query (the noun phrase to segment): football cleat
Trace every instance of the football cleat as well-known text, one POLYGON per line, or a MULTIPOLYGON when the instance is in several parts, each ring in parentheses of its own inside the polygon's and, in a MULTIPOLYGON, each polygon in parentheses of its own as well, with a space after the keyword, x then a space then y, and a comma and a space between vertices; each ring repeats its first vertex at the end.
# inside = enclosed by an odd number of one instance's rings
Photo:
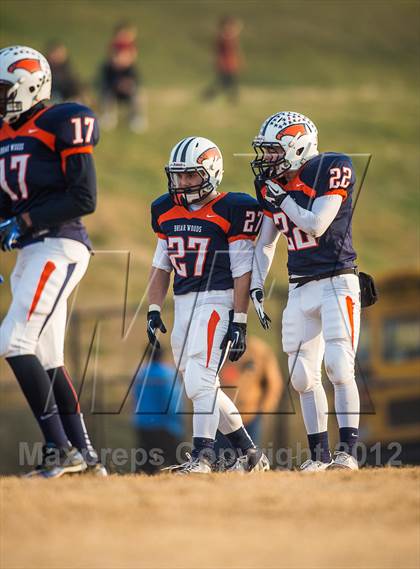
POLYGON ((0 116, 8 122, 13 122, 23 113, 45 99, 50 99, 52 79, 49 63, 43 55, 30 47, 22 46, 10 46, 0 50, 0 116))
POLYGON ((162 469, 161 471, 167 471, 172 473, 181 475, 188 474, 208 474, 212 472, 212 467, 210 462, 206 458, 202 457, 194 458, 188 453, 186 453, 187 461, 179 465, 170 466, 162 469))
POLYGON ((68 449, 65 448, 59 449, 55 447, 44 445, 42 453, 42 462, 35 469, 24 476, 26 478, 38 477, 50 479, 54 478, 58 478, 66 474, 71 474, 83 472, 87 469, 87 465, 81 454, 76 448, 72 447, 68 449))
POLYGON ((287 171, 296 171, 300 168, 309 160, 318 154, 318 134, 316 126, 308 117, 296 112, 284 111, 272 115, 265 120, 260 129, 259 133, 254 139, 252 144, 257 157, 250 163, 255 176, 259 176, 265 179, 280 176, 287 171))
POLYGON ((308 459, 308 460, 303 463, 300 467, 300 471, 303 472, 314 472, 325 471, 332 463, 333 462, 325 463, 320 461, 308 459))
POLYGON ((334 453, 333 461, 328 465, 328 469, 339 469, 358 470, 359 468, 357 460, 351 455, 342 451, 338 451, 334 453))
POLYGON ((222 181, 223 173, 223 159, 220 149, 210 140, 203 137, 188 137, 178 142, 173 148, 170 155, 169 162, 165 169, 168 180, 168 190, 175 205, 180 205, 184 207, 195 203, 199 203, 216 190, 222 181), (188 179, 195 181, 188 183, 188 179))
POLYGON ((98 462, 98 463, 89 465, 88 463, 87 468, 82 474, 86 474, 99 477, 106 477, 108 476, 108 472, 106 468, 102 463, 98 462))
POLYGON ((267 458, 261 449, 255 448, 250 448, 245 455, 239 457, 236 461, 231 467, 226 469, 227 472, 240 472, 244 473, 255 472, 261 472, 270 470, 270 464, 267 458))

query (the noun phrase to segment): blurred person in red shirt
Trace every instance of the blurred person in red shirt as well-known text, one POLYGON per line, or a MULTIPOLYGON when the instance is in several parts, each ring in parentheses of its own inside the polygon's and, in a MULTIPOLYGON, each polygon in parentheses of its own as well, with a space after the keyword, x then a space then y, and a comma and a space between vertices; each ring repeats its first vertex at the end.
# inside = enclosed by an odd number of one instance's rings
POLYGON ((226 16, 220 21, 219 28, 214 48, 215 49, 216 77, 214 83, 204 92, 204 98, 209 99, 213 98, 220 92, 224 92, 229 98, 231 102, 236 103, 238 99, 239 93, 238 77, 242 65, 242 61, 239 44, 239 37, 242 30, 242 22, 231 16, 226 16))
POLYGON ((133 132, 140 133, 147 129, 147 120, 145 114, 145 98, 141 84, 141 77, 138 71, 137 64, 138 51, 137 46, 137 32, 136 27, 128 23, 120 23, 116 27, 109 46, 109 55, 100 72, 102 115, 101 119, 103 128, 110 130, 116 127, 118 123, 120 107, 124 107, 128 114, 128 125, 133 132))

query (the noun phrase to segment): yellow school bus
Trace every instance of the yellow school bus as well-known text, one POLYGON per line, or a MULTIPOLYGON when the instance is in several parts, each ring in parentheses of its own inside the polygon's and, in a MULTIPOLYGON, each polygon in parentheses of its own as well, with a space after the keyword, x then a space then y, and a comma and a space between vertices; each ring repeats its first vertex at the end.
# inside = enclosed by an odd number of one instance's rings
POLYGON ((380 442, 383 449, 382 462, 386 462, 391 455, 397 452, 397 446, 391 443, 399 443, 401 447, 400 459, 404 463, 420 463, 420 273, 413 270, 390 275, 378 281, 379 299, 377 304, 362 311, 362 325, 358 356, 359 369, 357 373, 361 395, 362 409, 361 426, 361 438, 368 446, 380 442))

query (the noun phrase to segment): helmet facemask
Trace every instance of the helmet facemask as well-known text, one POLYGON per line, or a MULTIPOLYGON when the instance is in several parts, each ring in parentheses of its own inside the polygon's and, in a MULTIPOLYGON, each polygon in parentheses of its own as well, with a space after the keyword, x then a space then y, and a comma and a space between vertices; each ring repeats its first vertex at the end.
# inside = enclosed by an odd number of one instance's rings
POLYGON ((22 111, 22 103, 18 101, 15 101, 16 93, 16 89, 12 83, 4 81, 0 81, 0 117, 4 117, 8 114, 20 114, 22 111))
POLYGON ((251 162, 251 167, 256 177, 273 178, 281 176, 285 172, 290 169, 291 163, 286 158, 286 154, 283 147, 280 143, 264 142, 260 141, 257 136, 253 143, 253 147, 257 157, 251 162), (273 148, 277 150, 279 151, 275 153, 271 152, 273 148))
POLYGON ((210 176, 204 167, 185 167, 168 165, 165 170, 168 180, 168 190, 175 205, 179 205, 185 207, 203 201, 214 189, 214 188, 210 180, 210 176), (198 184, 188 186, 180 185, 180 175, 185 173, 195 173, 199 175, 202 181, 198 184))

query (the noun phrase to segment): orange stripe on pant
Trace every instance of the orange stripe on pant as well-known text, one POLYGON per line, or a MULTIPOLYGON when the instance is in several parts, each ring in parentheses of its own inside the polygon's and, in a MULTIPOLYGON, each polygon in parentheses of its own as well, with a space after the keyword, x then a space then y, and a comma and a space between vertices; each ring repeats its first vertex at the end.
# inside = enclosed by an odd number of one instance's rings
POLYGON ((32 303, 27 316, 28 322, 36 308, 44 288, 48 280, 52 273, 56 269, 56 265, 52 262, 48 261, 45 265, 38 283, 35 294, 33 298, 32 303))
POLYGON ((219 315, 214 309, 208 321, 207 338, 207 354, 206 369, 209 364, 214 340, 214 336, 216 328, 220 320, 219 315))
POLYGON ((350 296, 346 296, 346 303, 349 320, 351 331, 351 338, 352 346, 354 349, 354 303, 351 297, 350 296))

